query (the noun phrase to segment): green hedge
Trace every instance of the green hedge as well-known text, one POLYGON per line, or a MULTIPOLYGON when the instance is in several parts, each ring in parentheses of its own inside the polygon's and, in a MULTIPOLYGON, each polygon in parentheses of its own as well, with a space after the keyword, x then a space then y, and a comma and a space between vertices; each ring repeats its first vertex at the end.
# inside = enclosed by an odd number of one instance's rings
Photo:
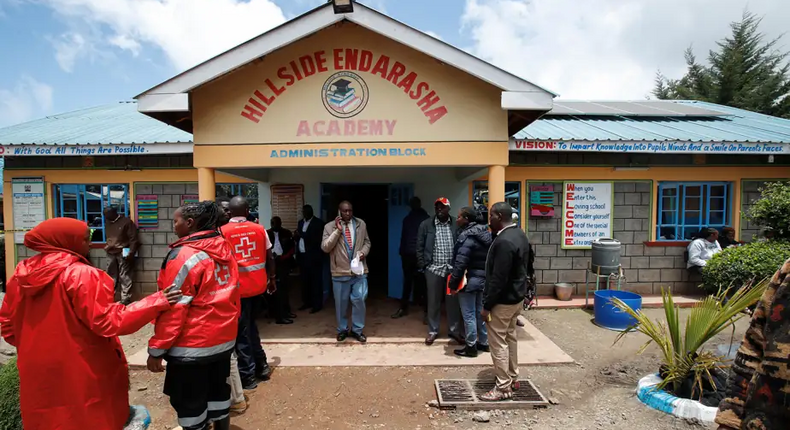
POLYGON ((790 242, 784 241, 760 241, 737 247, 728 248, 717 254, 708 262, 703 271, 703 288, 709 293, 715 293, 721 288, 725 289, 731 287, 738 288, 754 280, 759 281, 767 277, 771 277, 790 256, 790 242))
POLYGON ((0 368, 0 429, 5 430, 23 430, 19 401, 19 376, 15 357, 0 368))

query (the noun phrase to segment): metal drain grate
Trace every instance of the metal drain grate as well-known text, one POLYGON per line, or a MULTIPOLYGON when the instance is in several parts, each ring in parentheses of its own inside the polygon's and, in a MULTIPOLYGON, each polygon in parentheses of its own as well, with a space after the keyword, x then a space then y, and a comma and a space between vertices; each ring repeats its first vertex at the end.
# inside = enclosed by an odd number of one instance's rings
POLYGON ((441 409, 473 409, 477 410, 490 409, 519 409, 548 407, 549 402, 536 388, 529 379, 519 380, 519 389, 514 391, 512 400, 497 402, 488 402, 480 400, 479 396, 494 388, 494 380, 460 379, 437 379, 435 384, 439 405, 441 409))

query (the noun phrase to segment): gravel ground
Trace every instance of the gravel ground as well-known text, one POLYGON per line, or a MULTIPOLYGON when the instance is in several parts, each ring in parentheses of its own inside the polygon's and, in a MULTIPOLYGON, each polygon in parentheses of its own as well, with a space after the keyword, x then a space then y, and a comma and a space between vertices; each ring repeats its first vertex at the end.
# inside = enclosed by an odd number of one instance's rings
MULTIPOLYGON (((475 413, 463 411, 441 411, 428 405, 435 397, 433 383, 436 378, 491 378, 490 368, 436 368, 414 367, 380 368, 278 368, 271 380, 250 394, 251 406, 246 413, 231 420, 236 430, 276 429, 472 429, 497 428, 587 430, 607 429, 650 430, 707 428, 696 423, 687 422, 647 408, 636 399, 634 392, 637 379, 656 370, 659 359, 653 346, 640 356, 634 355, 646 339, 640 334, 630 334, 622 342, 612 346, 616 333, 599 328, 590 323, 591 315, 581 310, 531 311, 527 318, 577 361, 577 365, 522 367, 522 375, 531 378, 541 391, 558 403, 542 410, 490 411, 487 424, 475 421, 475 413)), ((131 374, 131 402, 148 406, 154 419, 153 430, 169 429, 175 427, 175 417, 162 390, 163 376, 137 370, 131 374)), ((135 345, 137 350, 148 336, 142 334, 124 340, 125 346, 135 345)), ((748 322, 745 318, 737 324, 736 343, 740 340, 748 322)), ((730 343, 731 332, 721 336, 714 344, 730 343)), ((647 310, 653 318, 662 314, 661 310, 647 310)), ((688 310, 681 310, 681 318, 687 314, 688 310)))

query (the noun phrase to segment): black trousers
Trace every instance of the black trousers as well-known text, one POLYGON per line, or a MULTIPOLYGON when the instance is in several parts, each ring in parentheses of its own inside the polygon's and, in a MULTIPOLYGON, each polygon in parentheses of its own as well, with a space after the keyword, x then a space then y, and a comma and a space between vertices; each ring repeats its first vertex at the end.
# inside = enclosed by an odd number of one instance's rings
POLYGON ((401 309, 408 309, 411 298, 412 292, 414 292, 414 302, 421 306, 425 307, 427 300, 427 293, 426 280, 424 274, 419 272, 416 255, 401 255, 403 275, 403 295, 401 301, 401 309))
POLYGON ((288 272, 283 273, 278 270, 276 281, 277 290, 270 298, 268 301, 270 304, 269 313, 272 318, 279 319, 288 318, 289 314, 292 312, 290 304, 290 277, 288 272))
POLYGON ((255 297, 241 299, 241 314, 239 320, 237 338, 235 350, 237 355, 239 371, 242 380, 247 381, 255 378, 256 366, 265 364, 267 360, 266 354, 261 345, 261 341, 256 322, 256 318, 260 304, 263 299, 260 295, 255 297))
POLYGON ((229 415, 231 403, 231 389, 227 382, 230 372, 230 350, 221 359, 207 363, 193 363, 187 364, 176 362, 168 362, 164 386, 164 393, 170 397, 170 403, 177 413, 179 425, 185 430, 206 430, 209 423, 223 419, 229 415))
POLYGON ((302 287, 302 301, 304 306, 309 306, 315 310, 320 310, 323 306, 323 261, 322 256, 304 256, 299 260, 300 268, 300 272, 302 287))

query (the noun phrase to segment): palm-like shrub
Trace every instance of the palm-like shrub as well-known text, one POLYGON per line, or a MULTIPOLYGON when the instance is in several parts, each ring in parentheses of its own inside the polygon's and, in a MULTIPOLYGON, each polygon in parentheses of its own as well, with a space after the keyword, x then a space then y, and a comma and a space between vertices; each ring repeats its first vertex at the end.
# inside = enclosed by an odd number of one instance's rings
MULTIPOLYGON (((758 301, 768 285, 768 281, 764 280, 756 285, 740 288, 727 300, 728 290, 724 290, 695 304, 685 322, 685 326, 681 326, 678 309, 675 305, 671 293, 662 289, 663 307, 666 320, 652 320, 640 310, 636 312, 618 298, 612 300, 614 306, 626 312, 638 321, 632 329, 645 335, 650 339, 638 350, 640 355, 652 342, 658 346, 663 356, 661 368, 663 380, 657 388, 663 389, 670 385, 669 390, 677 394, 682 383, 690 377, 693 377, 693 384, 701 395, 705 381, 715 388, 712 372, 724 366, 725 359, 711 351, 703 350, 703 345, 744 316, 743 311, 758 301)), ((615 343, 621 340, 630 330, 621 333, 616 339, 615 343)))

